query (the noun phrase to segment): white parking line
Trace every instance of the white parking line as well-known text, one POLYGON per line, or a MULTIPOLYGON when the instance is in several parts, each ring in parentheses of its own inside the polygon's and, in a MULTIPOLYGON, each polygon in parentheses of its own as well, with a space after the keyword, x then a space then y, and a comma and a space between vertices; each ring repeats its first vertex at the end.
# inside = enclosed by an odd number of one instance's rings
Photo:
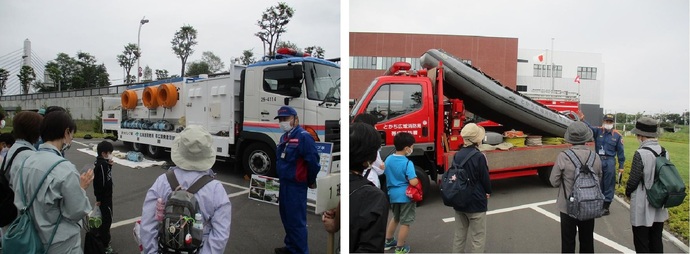
POLYGON ((221 181, 218 181, 224 185, 230 186, 232 187, 239 188, 244 190, 248 190, 250 188, 243 186, 239 185, 225 182, 221 181))
MULTIPOLYGON (((594 233, 594 239, 606 245, 615 249, 620 252, 625 253, 632 253, 636 252, 632 250, 613 241, 596 233, 594 233)), ((558 222, 560 222, 560 217, 543 209, 535 206, 530 208, 548 217, 557 221, 558 222)))
POLYGON ((73 140, 72 142, 86 147, 89 147, 87 144, 83 143, 73 140))
MULTIPOLYGON (((528 208, 540 213, 560 223, 560 217, 556 215, 545 210, 538 206, 557 203, 555 199, 547 201, 539 202, 528 204, 505 208, 488 211, 487 214, 488 215, 498 214, 528 208)), ((594 233, 594 239, 610 247, 615 249, 620 252, 625 253, 633 253, 634 251, 611 240, 596 233, 594 233)), ((445 223, 456 221, 454 217, 441 219, 445 223)))

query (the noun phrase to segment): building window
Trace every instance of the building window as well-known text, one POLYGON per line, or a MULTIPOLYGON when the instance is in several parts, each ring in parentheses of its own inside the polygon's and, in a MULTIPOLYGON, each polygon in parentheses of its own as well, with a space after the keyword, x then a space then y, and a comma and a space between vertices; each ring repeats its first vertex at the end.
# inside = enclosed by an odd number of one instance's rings
POLYGON ((560 65, 548 65, 534 64, 533 75, 535 77, 552 77, 552 71, 555 78, 562 78, 562 66, 560 65), (552 70, 552 66, 554 70, 553 72, 552 70))
POLYGON ((596 80, 597 72, 597 68, 595 67, 578 67, 577 70, 577 75, 582 79, 592 80, 596 80))
POLYGON ((516 91, 521 92, 527 92, 527 86, 525 85, 517 85, 516 87, 516 91))

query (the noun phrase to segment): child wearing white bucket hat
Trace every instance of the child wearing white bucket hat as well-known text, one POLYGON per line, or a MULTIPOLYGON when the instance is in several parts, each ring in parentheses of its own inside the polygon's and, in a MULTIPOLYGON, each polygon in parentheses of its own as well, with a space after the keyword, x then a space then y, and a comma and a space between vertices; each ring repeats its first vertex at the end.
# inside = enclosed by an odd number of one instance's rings
MULTIPOLYGON (((204 175, 213 175, 211 168, 215 162, 215 154, 211 134, 201 126, 189 125, 175 138, 171 151, 171 159, 177 165, 169 169, 177 180, 181 188, 187 189, 204 175)), ((197 191, 194 195, 199 204, 199 210, 203 218, 203 228, 204 234, 203 245, 199 253, 223 253, 229 237, 231 220, 231 204, 223 185, 218 181, 212 180, 197 191)), ((160 197, 165 201, 173 189, 165 173, 158 177, 152 187, 148 190, 143 207, 140 230, 144 253, 158 253, 158 221, 156 220, 157 202, 160 197)))

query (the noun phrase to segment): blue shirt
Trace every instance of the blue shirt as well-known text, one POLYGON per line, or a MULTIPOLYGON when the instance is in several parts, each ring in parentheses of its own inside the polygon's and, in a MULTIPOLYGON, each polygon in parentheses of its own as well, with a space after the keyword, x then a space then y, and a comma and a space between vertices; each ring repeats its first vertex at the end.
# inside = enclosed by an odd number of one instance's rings
POLYGON ((385 169, 384 173, 386 176, 386 181, 388 190, 388 194, 390 199, 390 203, 408 203, 412 201, 406 196, 406 191, 409 181, 417 177, 415 171, 414 164, 405 156, 393 154, 393 155, 387 157, 385 161, 385 169))

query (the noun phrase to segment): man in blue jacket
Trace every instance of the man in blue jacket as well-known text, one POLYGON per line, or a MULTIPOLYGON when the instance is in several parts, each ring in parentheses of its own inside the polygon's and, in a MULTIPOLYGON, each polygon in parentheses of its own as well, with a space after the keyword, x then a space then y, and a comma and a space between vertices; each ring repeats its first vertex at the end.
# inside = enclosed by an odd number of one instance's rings
POLYGON ((309 253, 308 246, 308 239, 306 223, 307 188, 316 189, 316 177, 320 169, 319 158, 313 137, 299 125, 299 119, 295 110, 288 106, 281 106, 275 119, 279 119, 280 128, 286 133, 281 136, 276 152, 277 161, 276 166, 278 176, 280 180, 279 199, 279 211, 286 234, 284 239, 285 247, 275 249, 275 254, 290 253, 294 254, 301 253, 309 253))
POLYGON ((603 176, 601 182, 602 191, 605 197, 604 210, 604 215, 609 215, 610 213, 609 208, 614 196, 616 179, 616 174, 615 170, 616 162, 615 158, 617 155, 618 161, 618 169, 619 173, 623 173, 625 161, 624 148, 621 134, 615 129, 614 122, 614 114, 606 114, 603 119, 603 125, 600 127, 595 127, 588 124, 593 133, 595 141, 595 147, 596 153, 601 157, 603 176))

